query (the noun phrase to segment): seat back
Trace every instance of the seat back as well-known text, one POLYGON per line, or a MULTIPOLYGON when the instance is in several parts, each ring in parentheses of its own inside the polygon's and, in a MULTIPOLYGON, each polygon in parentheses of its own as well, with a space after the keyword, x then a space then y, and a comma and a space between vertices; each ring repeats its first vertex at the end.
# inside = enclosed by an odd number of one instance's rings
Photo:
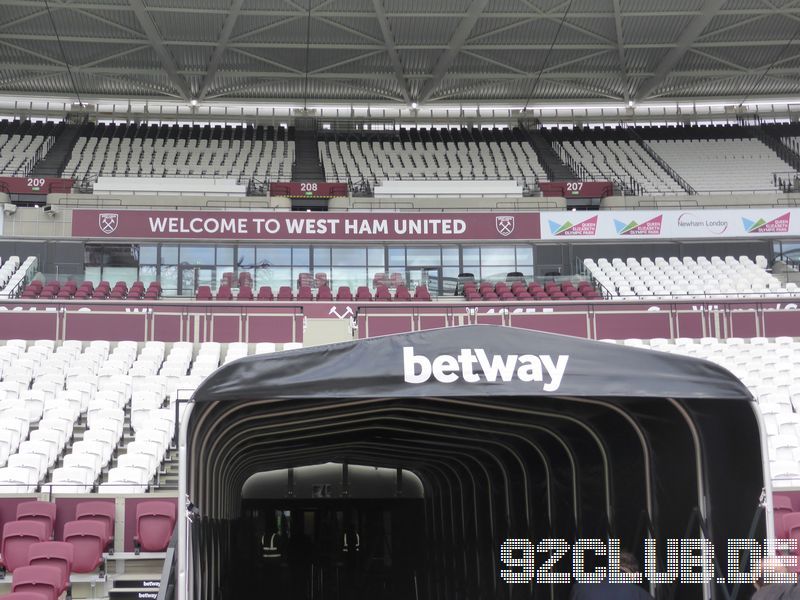
POLYGON ((113 537, 115 521, 115 507, 113 502, 99 501, 86 501, 78 504, 76 508, 75 519, 79 521, 84 520, 98 521, 104 524, 106 534, 106 543, 113 541, 113 537))
POLYGON ((19 567, 27 565, 29 549, 32 544, 45 541, 46 537, 46 528, 43 523, 35 521, 13 521, 3 525, 2 541, 0 545, 3 563, 7 571, 13 572, 19 567))
POLYGON ((74 549, 72 545, 66 542, 50 541, 32 544, 29 549, 29 565, 34 566, 50 566, 58 568, 61 574, 60 587, 58 591, 58 595, 65 591, 69 583, 69 579, 72 568, 74 549))
POLYGON ((160 552, 165 550, 171 537, 176 518, 176 508, 174 503, 162 501, 148 501, 137 504, 136 515, 136 530, 135 541, 143 551, 154 552, 160 552))
POLYGON ((72 572, 85 573, 94 571, 102 562, 102 554, 106 544, 107 536, 106 525, 101 521, 83 519, 72 521, 65 523, 63 537, 64 541, 72 544, 74 553, 73 557, 72 572))
POLYGON ((42 501, 31 501, 21 503, 17 505, 16 516, 17 521, 34 521, 43 523, 46 528, 45 540, 52 538, 53 527, 56 517, 56 504, 42 501))
POLYGON ((22 566, 14 572, 12 587, 13 592, 25 592, 38 593, 49 599, 56 600, 60 594, 62 577, 60 569, 54 566, 44 565, 22 566))

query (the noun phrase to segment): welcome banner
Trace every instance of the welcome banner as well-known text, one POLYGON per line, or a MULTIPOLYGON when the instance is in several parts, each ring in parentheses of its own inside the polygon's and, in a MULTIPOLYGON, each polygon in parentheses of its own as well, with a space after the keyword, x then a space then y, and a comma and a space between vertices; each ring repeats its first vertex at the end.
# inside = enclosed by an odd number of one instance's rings
POLYGON ((115 210, 91 210, 75 209, 72 218, 72 236, 83 238, 170 239, 211 239, 313 241, 338 240, 358 241, 407 240, 433 241, 476 240, 531 240, 540 238, 539 213, 370 213, 226 212, 115 210))

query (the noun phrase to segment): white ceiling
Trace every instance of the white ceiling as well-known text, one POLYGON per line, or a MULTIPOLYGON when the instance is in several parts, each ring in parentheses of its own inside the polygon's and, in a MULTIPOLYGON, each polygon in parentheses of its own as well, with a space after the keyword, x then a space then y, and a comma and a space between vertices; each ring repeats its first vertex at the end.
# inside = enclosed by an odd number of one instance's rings
POLYGON ((499 102, 535 106, 538 101, 643 101, 661 98, 750 98, 800 95, 800 0, 48 0, 49 12, 44 0, 0 0, 0 93, 74 96, 74 91, 90 97, 226 100, 386 102, 411 103, 499 102))

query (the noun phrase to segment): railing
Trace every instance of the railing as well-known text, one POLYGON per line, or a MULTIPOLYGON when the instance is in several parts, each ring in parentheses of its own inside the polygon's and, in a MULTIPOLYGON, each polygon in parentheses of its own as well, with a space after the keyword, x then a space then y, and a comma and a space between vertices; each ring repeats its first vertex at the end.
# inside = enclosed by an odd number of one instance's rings
POLYGON ((775 152, 780 158, 788 163, 795 171, 800 171, 800 156, 792 149, 777 138, 773 136, 759 124, 749 128, 759 140, 775 152))
POLYGON ((629 128, 628 131, 631 138, 639 144, 653 160, 675 180, 688 194, 692 195, 697 193, 695 189, 682 177, 659 155, 655 151, 646 141, 641 138, 634 128, 629 128))
POLYGON ((4 168, 0 170, 0 176, 15 177, 27 177, 36 165, 49 151, 55 142, 55 136, 48 136, 38 148, 34 152, 34 153, 30 156, 15 169, 4 168))
POLYGON ((790 193, 800 191, 800 172, 796 171, 787 171, 783 172, 774 172, 772 173, 774 185, 784 193, 790 193))

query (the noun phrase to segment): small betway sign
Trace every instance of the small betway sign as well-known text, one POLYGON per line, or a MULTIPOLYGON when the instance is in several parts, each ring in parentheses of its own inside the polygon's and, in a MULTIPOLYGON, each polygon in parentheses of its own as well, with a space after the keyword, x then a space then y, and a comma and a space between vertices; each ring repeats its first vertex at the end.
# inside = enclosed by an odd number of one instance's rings
POLYGON ((348 213, 242 212, 152 211, 129 210, 107 211, 75 209, 72 218, 72 236, 77 237, 153 239, 225 239, 278 240, 471 240, 527 240, 539 238, 539 213, 348 213))

